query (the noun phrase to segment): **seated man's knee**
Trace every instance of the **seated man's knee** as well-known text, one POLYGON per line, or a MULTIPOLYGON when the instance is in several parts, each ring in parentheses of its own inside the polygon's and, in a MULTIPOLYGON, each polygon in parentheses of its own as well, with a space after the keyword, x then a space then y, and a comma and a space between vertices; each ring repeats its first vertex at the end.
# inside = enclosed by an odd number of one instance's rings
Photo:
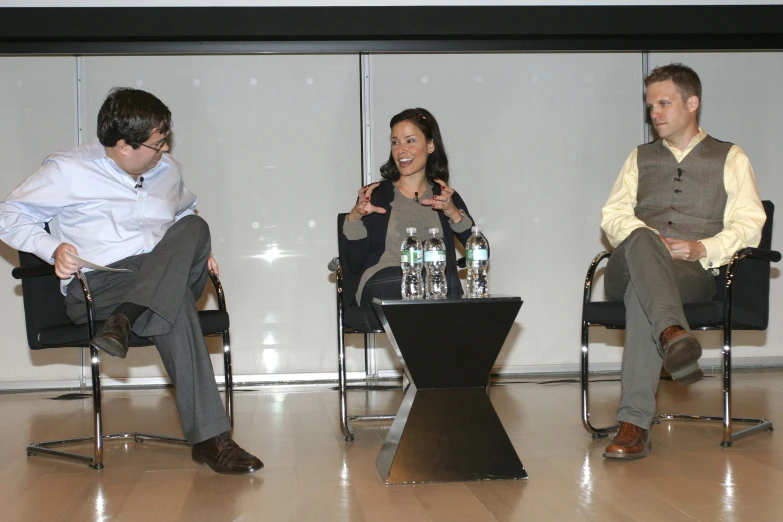
POLYGON ((204 219, 197 215, 193 214, 180 219, 178 223, 182 226, 186 227, 190 230, 195 234, 200 234, 204 233, 208 235, 210 234, 209 227, 208 223, 204 219))
POLYGON ((625 241, 630 245, 634 245, 638 243, 651 243, 653 244, 660 243, 660 239, 657 233, 651 229, 645 227, 641 227, 632 231, 626 239, 625 241))

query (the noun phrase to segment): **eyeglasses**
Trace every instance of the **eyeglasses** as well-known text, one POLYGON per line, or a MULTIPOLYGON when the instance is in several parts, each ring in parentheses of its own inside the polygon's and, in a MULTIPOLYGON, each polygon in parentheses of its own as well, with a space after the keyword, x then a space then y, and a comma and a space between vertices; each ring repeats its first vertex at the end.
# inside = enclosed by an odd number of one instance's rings
POLYGON ((159 153, 164 146, 168 143, 168 138, 165 138, 165 139, 161 141, 157 147, 142 143, 140 145, 146 148, 153 150, 157 153, 159 153))

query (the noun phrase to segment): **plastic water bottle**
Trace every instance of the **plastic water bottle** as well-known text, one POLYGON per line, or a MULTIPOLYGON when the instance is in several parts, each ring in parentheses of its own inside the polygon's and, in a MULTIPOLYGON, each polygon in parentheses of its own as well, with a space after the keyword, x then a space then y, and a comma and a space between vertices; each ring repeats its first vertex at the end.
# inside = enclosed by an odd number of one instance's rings
POLYGON ((473 226, 471 235, 466 244, 467 290, 466 297, 471 298, 478 298, 487 297, 488 293, 488 278, 487 271, 489 256, 488 244, 486 239, 480 231, 479 226, 473 226))
POLYGON ((426 287, 426 297, 429 299, 443 299, 447 297, 447 282, 445 273, 446 265, 446 252, 444 240, 440 236, 440 228, 429 228, 429 237, 424 244, 424 265, 426 273, 425 285, 426 287))
POLYGON ((405 232, 409 235, 401 245, 401 263, 402 273, 401 294, 403 299, 408 300, 418 300, 424 298, 422 279, 422 263, 423 259, 421 242, 416 237, 416 228, 407 228, 405 232))

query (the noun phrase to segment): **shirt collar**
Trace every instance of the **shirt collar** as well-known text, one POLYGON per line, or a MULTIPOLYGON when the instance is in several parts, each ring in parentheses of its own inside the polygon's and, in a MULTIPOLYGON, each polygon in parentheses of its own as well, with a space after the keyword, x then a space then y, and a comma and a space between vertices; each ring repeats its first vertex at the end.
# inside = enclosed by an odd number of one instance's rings
POLYGON ((663 140, 663 144, 679 159, 681 159, 688 155, 692 149, 702 141, 707 135, 703 128, 699 127, 699 131, 691 140, 685 149, 681 151, 678 149, 670 145, 666 139, 663 140))
MULTIPOLYGON (((98 138, 96 138, 86 146, 85 158, 92 161, 104 159, 117 173, 128 175, 107 155, 105 147, 101 144, 98 138)), ((158 171, 167 161, 166 154, 164 153, 159 162, 150 170, 143 174, 145 176, 150 175, 158 171)))
POLYGON ((90 160, 95 160, 103 158, 108 158, 105 147, 101 144, 98 138, 95 138, 92 142, 86 145, 85 159, 90 160))

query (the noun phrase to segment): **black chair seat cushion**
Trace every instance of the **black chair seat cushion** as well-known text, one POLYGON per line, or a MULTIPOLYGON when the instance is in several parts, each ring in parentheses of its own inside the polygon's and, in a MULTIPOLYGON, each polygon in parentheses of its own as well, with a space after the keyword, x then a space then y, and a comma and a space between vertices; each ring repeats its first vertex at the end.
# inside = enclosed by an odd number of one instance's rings
MULTIPOLYGON (((79 325, 69 323, 43 328, 39 333, 40 348, 34 349, 41 349, 61 347, 87 347, 89 343, 86 323, 79 325)), ((217 310, 199 311, 199 317, 203 335, 221 334, 229 328, 229 313, 217 310)), ((152 344, 148 339, 139 337, 133 334, 130 342, 130 346, 148 346, 152 344)), ((95 327, 99 330, 103 325, 104 321, 98 321, 95 327)))
POLYGON ((352 306, 344 308, 344 316, 343 318, 345 333, 382 333, 384 330, 374 310, 370 307, 352 306))
MULTIPOLYGON (((583 307, 583 319, 592 325, 600 325, 610 328, 625 329, 625 308, 622 302, 592 302, 583 307)), ((712 301, 707 302, 684 305, 685 314, 691 328, 719 327, 723 323, 724 307, 724 301, 712 301)), ((742 307, 734 306, 732 313, 732 329, 766 329, 766 320, 755 311, 742 307)))

